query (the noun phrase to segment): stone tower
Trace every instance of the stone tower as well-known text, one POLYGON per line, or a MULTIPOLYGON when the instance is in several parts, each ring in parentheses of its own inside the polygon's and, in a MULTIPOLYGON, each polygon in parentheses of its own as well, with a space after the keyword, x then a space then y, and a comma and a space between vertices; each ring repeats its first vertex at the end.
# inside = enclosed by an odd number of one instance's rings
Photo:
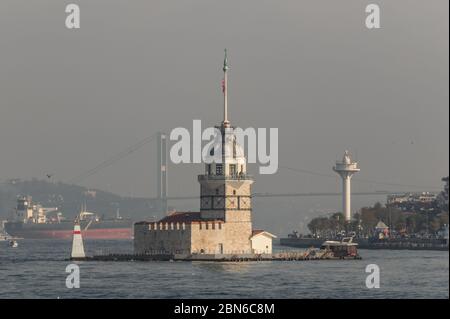
POLYGON ((205 164, 205 174, 197 176, 200 184, 200 213, 201 219, 208 220, 223 220, 226 225, 225 229, 227 238, 232 241, 231 246, 241 247, 246 250, 251 250, 250 238, 252 234, 252 218, 251 187, 254 181, 252 177, 247 175, 246 158, 242 146, 238 144, 227 116, 227 73, 228 67, 226 54, 226 50, 223 69, 224 73, 224 78, 222 83, 222 87, 224 98, 224 118, 221 124, 216 127, 218 133, 214 141, 208 150, 210 156, 216 155, 217 161, 205 164), (214 152, 219 152, 219 154, 214 154, 214 152))
POLYGON ((205 161, 205 173, 197 176, 200 184, 200 212, 173 212, 156 222, 139 222, 134 224, 134 251, 139 254, 186 254, 195 256, 199 255, 226 255, 235 256, 241 254, 272 254, 272 240, 275 236, 265 231, 252 229, 252 214, 251 189, 253 182, 253 178, 247 174, 247 163, 243 148, 239 143, 233 128, 228 120, 227 107, 227 73, 228 67, 226 53, 223 67, 224 75, 222 86, 224 102, 223 107, 223 120, 216 128, 214 138, 205 149, 206 154, 202 154, 205 161))

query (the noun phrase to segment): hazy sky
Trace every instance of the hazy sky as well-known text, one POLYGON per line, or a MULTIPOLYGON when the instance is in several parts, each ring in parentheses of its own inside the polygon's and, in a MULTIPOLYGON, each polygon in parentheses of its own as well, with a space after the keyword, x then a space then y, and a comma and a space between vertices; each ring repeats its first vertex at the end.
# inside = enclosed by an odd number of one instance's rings
MULTIPOLYGON (((202 119, 206 126, 217 124, 222 117, 221 68, 224 47, 229 49, 229 105, 232 124, 244 127, 278 127, 280 136, 279 165, 333 175, 331 168, 347 147, 357 157, 362 171, 354 178, 441 188, 441 177, 448 174, 449 159, 448 0, 418 1, 333 1, 329 0, 249 1, 169 1, 1 0, 0 8, 0 179, 42 177, 47 173, 54 173, 56 180, 67 181, 140 140, 160 130, 167 131, 179 126, 191 128, 193 119, 202 119), (81 9, 81 30, 68 30, 65 26, 65 4, 78 3, 81 9), (381 6, 381 30, 368 30, 365 26, 365 6, 373 2, 381 6)), ((151 196, 155 195, 156 145, 151 143, 125 159, 84 180, 81 184, 126 195, 151 196)), ((338 191, 341 187, 338 177, 333 178, 297 173, 281 169, 275 176, 256 176, 255 192, 303 192, 338 191)), ((171 195, 198 194, 197 176, 203 169, 201 165, 170 166, 169 191, 171 195)), ((409 188, 358 182, 354 180, 354 190, 405 190, 409 188)))

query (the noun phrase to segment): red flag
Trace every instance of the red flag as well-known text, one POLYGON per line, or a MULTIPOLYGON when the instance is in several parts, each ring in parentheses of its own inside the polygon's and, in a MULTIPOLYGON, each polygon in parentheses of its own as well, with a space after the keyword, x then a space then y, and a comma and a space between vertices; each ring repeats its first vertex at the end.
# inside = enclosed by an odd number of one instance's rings
POLYGON ((223 79, 221 84, 222 88, 222 92, 225 93, 226 87, 225 83, 225 79, 223 79))

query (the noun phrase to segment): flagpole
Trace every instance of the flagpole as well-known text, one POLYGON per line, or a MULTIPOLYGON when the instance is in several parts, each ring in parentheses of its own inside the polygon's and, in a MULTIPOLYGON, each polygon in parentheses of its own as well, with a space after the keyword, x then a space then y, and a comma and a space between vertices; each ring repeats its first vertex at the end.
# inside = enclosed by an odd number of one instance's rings
POLYGON ((227 72, 228 68, 227 57, 227 51, 225 48, 225 55, 223 69, 224 75, 223 84, 224 104, 224 118, 223 125, 224 127, 228 127, 229 125, 228 117, 227 115, 228 111, 227 90, 227 72))

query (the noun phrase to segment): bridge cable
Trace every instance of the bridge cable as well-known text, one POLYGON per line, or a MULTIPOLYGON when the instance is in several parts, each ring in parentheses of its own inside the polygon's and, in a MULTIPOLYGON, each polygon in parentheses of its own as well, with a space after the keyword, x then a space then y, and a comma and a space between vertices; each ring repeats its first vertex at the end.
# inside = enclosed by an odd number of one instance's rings
POLYGON ((128 156, 154 140, 157 134, 153 134, 153 135, 142 140, 128 147, 122 151, 110 157, 94 167, 88 170, 69 180, 68 183, 73 184, 77 184, 89 177, 95 174, 101 170, 112 165, 122 159, 128 156))

